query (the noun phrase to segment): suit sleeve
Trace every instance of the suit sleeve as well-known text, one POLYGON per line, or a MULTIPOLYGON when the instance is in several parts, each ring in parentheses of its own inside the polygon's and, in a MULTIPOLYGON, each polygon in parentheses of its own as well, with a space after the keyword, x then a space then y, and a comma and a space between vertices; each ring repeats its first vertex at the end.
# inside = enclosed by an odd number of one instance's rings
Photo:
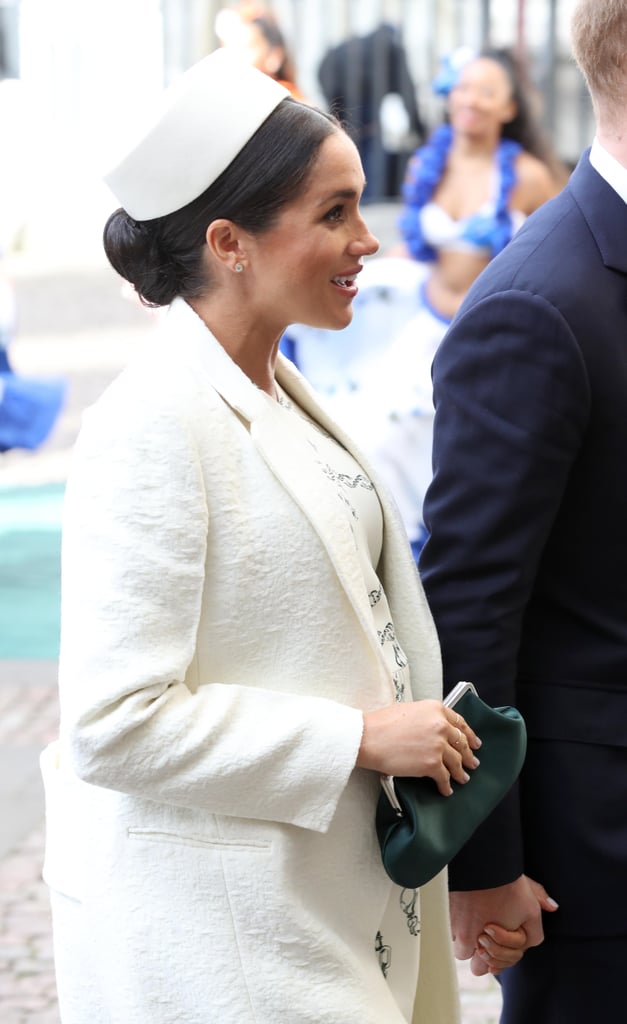
MULTIPOLYGON (((473 680, 481 696, 493 706, 516 704, 516 665, 523 621, 545 545, 560 506, 573 462, 577 457, 591 402, 584 362, 569 325, 557 309, 540 296, 507 289, 464 307, 435 356, 433 372, 435 405, 433 479, 425 500, 425 521, 430 535, 421 557, 420 570, 442 646, 446 690, 459 679, 473 680)), ((503 885, 519 876, 523 869, 517 790, 516 786, 450 866, 451 887, 465 890, 503 885)))

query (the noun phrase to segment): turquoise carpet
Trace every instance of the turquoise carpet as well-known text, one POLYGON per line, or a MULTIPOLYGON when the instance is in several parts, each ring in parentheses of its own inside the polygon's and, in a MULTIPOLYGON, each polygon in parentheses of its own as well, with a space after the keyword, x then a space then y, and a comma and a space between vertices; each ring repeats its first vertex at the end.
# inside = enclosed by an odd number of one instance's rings
POLYGON ((59 653, 61 513, 65 485, 52 484, 36 487, 0 487, 0 659, 56 659, 59 653))

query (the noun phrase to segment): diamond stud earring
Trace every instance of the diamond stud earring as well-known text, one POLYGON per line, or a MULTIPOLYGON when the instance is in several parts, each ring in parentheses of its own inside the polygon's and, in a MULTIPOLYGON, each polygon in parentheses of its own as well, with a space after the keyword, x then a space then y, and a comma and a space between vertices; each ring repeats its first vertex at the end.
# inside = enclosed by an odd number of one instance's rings
POLYGON ((238 261, 234 266, 234 268, 235 272, 240 273, 244 270, 244 267, 242 263, 238 261))

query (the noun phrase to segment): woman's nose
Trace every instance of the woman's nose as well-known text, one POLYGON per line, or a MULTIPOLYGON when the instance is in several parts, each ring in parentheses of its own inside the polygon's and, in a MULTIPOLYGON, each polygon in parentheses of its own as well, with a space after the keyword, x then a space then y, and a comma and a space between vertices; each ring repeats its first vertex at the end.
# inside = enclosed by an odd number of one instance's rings
POLYGON ((362 228, 358 236, 353 243, 355 250, 358 250, 361 255, 373 255, 379 250, 380 244, 378 239, 370 232, 364 220, 362 223, 362 228))

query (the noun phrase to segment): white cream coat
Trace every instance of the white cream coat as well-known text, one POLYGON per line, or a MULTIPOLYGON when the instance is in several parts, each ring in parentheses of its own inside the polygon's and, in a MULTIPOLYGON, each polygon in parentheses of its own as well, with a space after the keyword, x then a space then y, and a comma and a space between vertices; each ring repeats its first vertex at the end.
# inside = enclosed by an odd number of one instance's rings
MULTIPOLYGON (((75 923, 59 916, 55 938, 60 991, 71 993, 89 975, 83 1010, 68 1010, 67 1024, 277 1024, 403 1024, 402 1016, 379 969, 372 942, 392 887, 383 870, 374 832, 378 777, 354 767, 362 730, 362 711, 391 703, 395 694, 373 623, 351 529, 336 497, 304 471, 298 443, 285 432, 278 408, 248 380, 186 303, 177 299, 154 341, 85 415, 67 491, 64 526, 60 739, 41 755, 47 798, 48 839, 44 875, 51 889, 75 901, 75 923), (82 957, 66 956, 79 942, 82 957)), ((441 696, 441 666, 437 638, 396 509, 381 492, 385 525, 380 574, 400 642, 409 658, 413 697, 441 696)), ((455 1024, 458 1013, 444 873, 421 891, 421 964, 414 1021, 423 1024, 455 1024)), ((286 392, 348 448, 374 477, 368 463, 318 405, 304 379, 280 356, 276 376, 286 392)))

